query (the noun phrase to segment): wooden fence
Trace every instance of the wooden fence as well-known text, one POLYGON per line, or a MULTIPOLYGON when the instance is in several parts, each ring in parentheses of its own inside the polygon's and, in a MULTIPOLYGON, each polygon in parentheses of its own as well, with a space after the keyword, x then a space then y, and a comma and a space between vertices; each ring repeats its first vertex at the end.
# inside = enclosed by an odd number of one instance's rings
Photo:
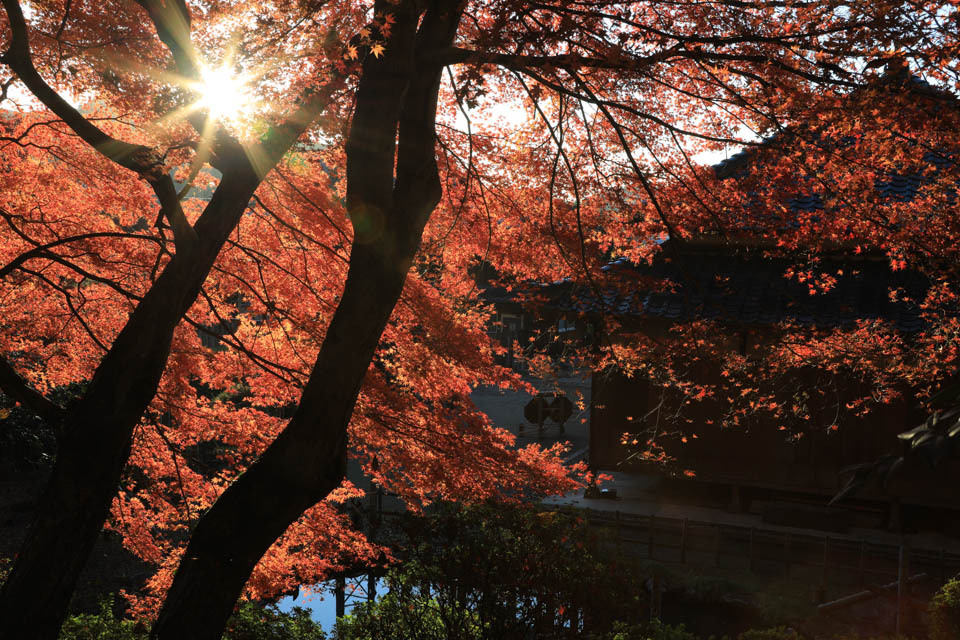
MULTIPOLYGON (((662 563, 683 563, 727 569, 736 569, 800 580, 808 584, 839 587, 862 587, 898 580, 904 562, 912 574, 923 574, 940 584, 960 572, 960 551, 927 548, 915 544, 910 546, 876 542, 838 534, 797 533, 771 527, 752 527, 713 522, 577 508, 576 513, 585 517, 589 525, 603 527, 611 532, 614 544, 625 552, 662 563)), ((553 509, 566 512, 567 508, 557 507, 553 509)))

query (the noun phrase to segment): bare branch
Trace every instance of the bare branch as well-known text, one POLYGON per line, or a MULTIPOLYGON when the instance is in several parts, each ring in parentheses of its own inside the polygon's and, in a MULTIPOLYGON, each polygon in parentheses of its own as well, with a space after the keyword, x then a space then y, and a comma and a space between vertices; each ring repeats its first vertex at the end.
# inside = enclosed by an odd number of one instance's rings
POLYGON ((62 238, 55 241, 38 246, 16 257, 0 269, 0 280, 29 260, 38 257, 50 258, 49 249, 61 245, 96 238, 106 237, 119 238, 131 238, 151 241, 161 245, 160 240, 154 236, 119 232, 97 232, 62 238))
POLYGON ((26 382, 13 368, 6 359, 0 356, 0 389, 6 395, 16 400, 22 405, 55 427, 59 426, 65 414, 64 410, 49 400, 26 382))
POLYGON ((0 59, 12 69, 34 95, 90 146, 109 159, 141 176, 152 186, 161 206, 161 212, 168 220, 174 231, 175 242, 179 252, 190 252, 197 244, 196 234, 183 213, 171 177, 165 173, 161 156, 155 151, 145 146, 132 144, 110 136, 87 119, 46 83, 34 66, 29 47, 27 25, 18 0, 2 0, 9 19, 12 36, 10 46, 0 59))

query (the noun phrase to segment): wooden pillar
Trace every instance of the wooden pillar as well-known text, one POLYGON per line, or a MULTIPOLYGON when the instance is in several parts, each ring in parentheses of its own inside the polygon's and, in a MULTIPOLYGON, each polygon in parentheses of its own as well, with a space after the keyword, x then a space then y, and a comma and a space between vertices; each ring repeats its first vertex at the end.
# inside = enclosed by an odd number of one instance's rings
POLYGON ((859 543, 859 558, 858 569, 859 567, 858 583, 860 587, 863 587, 865 583, 865 541, 861 540, 859 543))
POLYGON ((784 543, 784 555, 785 573, 785 577, 789 577, 790 573, 790 569, 791 561, 790 563, 791 545, 791 535, 789 532, 785 534, 784 543))
POLYGON ((681 525, 680 548, 680 562, 685 564, 686 560, 687 527, 688 523, 687 518, 684 518, 681 525))
POLYGON ((946 556, 945 549, 941 548, 939 551, 939 584, 941 585, 946 583, 947 579, 946 556))
POLYGON ((648 558, 652 560, 654 557, 654 539, 656 523, 655 516, 654 514, 651 514, 649 522, 648 552, 648 558))
POLYGON ((820 583, 815 593, 814 604, 820 605, 825 601, 827 585, 829 549, 829 544, 830 540, 828 536, 824 536, 824 541, 822 565, 822 569, 820 583))
POLYGON ((822 567, 821 584, 825 585, 827 580, 828 567, 829 545, 830 541, 829 536, 824 537, 823 558, 822 567))
POLYGON ((888 529, 892 531, 901 531, 903 527, 901 504, 899 498, 894 498, 889 505, 888 516, 888 529))
POLYGON ((717 523, 715 531, 715 558, 714 562, 715 566, 719 567, 720 565, 721 548, 722 540, 722 529, 721 524, 717 523))
POLYGON ((615 544, 618 555, 620 554, 621 550, 621 538, 622 534, 621 529, 621 515, 619 509, 615 513, 615 544))
POLYGON ((743 506, 740 485, 736 484, 732 484, 730 487, 730 497, 731 501, 730 506, 731 510, 739 512, 743 510, 743 506))
MULTIPOLYGON (((377 534, 379 528, 382 512, 382 508, 381 491, 378 485, 371 479, 367 495, 368 506, 368 515, 369 529, 366 534, 372 538, 377 534)), ((375 457, 373 468, 376 470, 379 466, 375 457)))
POLYGON ((652 577, 650 582, 651 586, 650 616, 651 620, 657 620, 661 617, 662 601, 662 595, 661 578, 659 574, 655 573, 652 577))
POLYGON ((899 547, 898 570, 897 598, 896 626, 895 631, 898 635, 902 633, 906 625, 906 621, 908 596, 909 548, 905 541, 899 547))
POLYGON ((335 590, 336 616, 339 618, 345 616, 345 577, 342 574, 335 579, 335 590))

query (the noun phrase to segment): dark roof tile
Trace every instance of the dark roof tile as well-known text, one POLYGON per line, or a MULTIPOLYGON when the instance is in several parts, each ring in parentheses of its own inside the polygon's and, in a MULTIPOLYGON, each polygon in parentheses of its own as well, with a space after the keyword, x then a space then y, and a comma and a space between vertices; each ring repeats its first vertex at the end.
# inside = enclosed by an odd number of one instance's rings
POLYGON ((598 295, 589 288, 566 283, 548 288, 546 305, 558 309, 599 312, 622 316, 639 316, 679 321, 701 318, 746 325, 785 323, 821 327, 851 327, 859 320, 879 319, 894 323, 901 331, 914 332, 924 328, 914 301, 922 299, 928 286, 927 280, 917 272, 891 271, 884 261, 822 260, 816 269, 836 277, 836 285, 827 291, 811 293, 809 284, 783 276, 793 262, 785 258, 699 253, 691 253, 679 257, 662 255, 651 264, 631 265, 621 262, 608 271, 613 281, 598 295), (902 300, 891 301, 887 293, 892 287, 903 291, 902 300))

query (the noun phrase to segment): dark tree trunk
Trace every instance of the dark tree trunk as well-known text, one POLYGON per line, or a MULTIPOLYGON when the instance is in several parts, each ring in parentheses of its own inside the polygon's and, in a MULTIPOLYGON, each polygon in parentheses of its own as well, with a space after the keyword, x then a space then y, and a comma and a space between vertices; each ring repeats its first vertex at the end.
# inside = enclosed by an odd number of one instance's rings
POLYGON ((225 178, 196 227, 201 244, 173 258, 138 306, 100 364, 81 400, 67 413, 58 441, 57 459, 26 538, 0 595, 0 639, 56 639, 79 575, 105 522, 130 450, 133 430, 155 393, 161 374, 165 368, 175 327, 194 300, 220 248, 240 218, 258 181, 252 171, 235 179, 225 178))
MULTIPOLYGON (((4 0, 16 46, 5 54, 29 89, 86 141, 109 158, 151 180, 164 212, 173 228, 177 252, 139 304, 98 367, 82 399, 62 418, 56 463, 24 543, 0 594, 0 640, 56 639, 77 580, 106 518, 130 452, 132 433, 155 394, 166 365, 175 328, 194 301, 221 248, 238 223, 260 181, 324 108, 338 83, 334 81, 305 97, 300 107, 250 151, 225 134, 216 136, 215 164, 224 175, 206 208, 191 230, 180 209, 170 178, 150 176, 150 150, 110 139, 70 107, 41 79, 30 59, 26 25, 17 3, 4 0), (131 155, 133 151, 146 153, 142 162, 131 155)), ((138 0, 148 10, 161 39, 168 45, 185 74, 191 72, 188 51, 190 17, 184 1, 138 0)), ((44 400, 20 389, 25 404, 44 409, 44 400)), ((0 367, 0 381, 17 382, 17 375, 8 367, 0 367)), ((61 412, 49 404, 50 412, 59 418, 61 412)))
POLYGON ((393 305, 402 288, 403 276, 395 264, 386 264, 359 245, 352 251, 350 273, 341 303, 331 323, 320 354, 292 420, 259 460, 237 479, 198 522, 153 632, 159 638, 218 638, 250 573, 265 551, 304 512, 338 486, 344 477, 346 461, 346 428, 363 377, 393 305))
POLYGON ((452 44, 461 10, 440 0, 432 2, 418 29, 419 3, 409 0, 393 6, 380 1, 377 7, 399 17, 382 59, 366 58, 347 148, 347 202, 355 232, 348 275, 340 303, 335 312, 295 415, 261 457, 225 491, 197 525, 152 632, 158 640, 218 639, 252 570, 265 552, 289 526, 342 482, 346 468, 347 427, 364 377, 419 246, 422 230, 441 194, 435 154, 435 115, 441 68, 416 69, 414 56, 419 48, 436 48, 452 44), (396 177, 394 181, 394 153, 396 149, 396 177))

